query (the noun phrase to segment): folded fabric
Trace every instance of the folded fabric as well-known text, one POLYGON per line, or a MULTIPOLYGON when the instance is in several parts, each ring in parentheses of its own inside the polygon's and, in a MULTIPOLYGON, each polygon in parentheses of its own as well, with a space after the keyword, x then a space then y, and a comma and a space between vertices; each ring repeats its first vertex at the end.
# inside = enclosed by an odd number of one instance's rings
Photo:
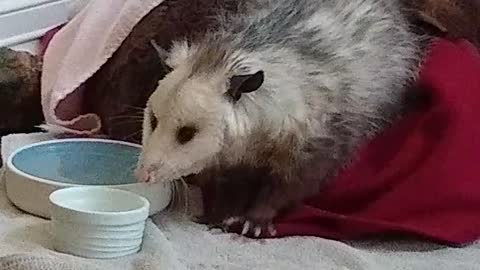
POLYGON ((466 41, 439 40, 434 42, 423 65, 418 82, 421 87, 432 94, 431 104, 425 110, 409 115, 384 133, 374 139, 360 151, 358 159, 341 173, 331 186, 306 202, 302 207, 277 221, 278 235, 313 235, 342 240, 386 234, 400 234, 420 237, 452 245, 460 245, 470 243, 480 237, 480 171, 477 167, 480 163, 480 126, 477 119, 480 114, 480 56, 478 50, 466 41))
POLYGON ((134 26, 151 10, 164 0, 147 0, 143 1, 129 0, 102 0, 100 1, 90 1, 79 13, 51 38, 44 55, 44 62, 41 81, 42 107, 47 125, 64 131, 79 134, 89 134, 99 132, 101 125, 101 121, 97 114, 83 112, 83 100, 84 90, 81 86, 89 78, 111 57, 131 31, 134 26))

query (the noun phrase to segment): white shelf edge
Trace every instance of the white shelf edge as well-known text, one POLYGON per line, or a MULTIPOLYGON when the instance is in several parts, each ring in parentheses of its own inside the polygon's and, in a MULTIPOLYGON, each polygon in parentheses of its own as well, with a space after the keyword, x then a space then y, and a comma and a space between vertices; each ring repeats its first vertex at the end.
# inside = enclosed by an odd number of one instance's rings
POLYGON ((28 8, 43 5, 48 3, 62 1, 60 0, 2 0, 4 1, 0 1, 0 15, 6 14, 9 13, 28 8))
POLYGON ((0 29, 0 47, 12 47, 27 42, 33 41, 43 36, 49 30, 67 22, 78 11, 79 7, 84 5, 89 0, 4 0, 0 1, 0 25, 8 27, 0 29))
POLYGON ((0 47, 6 47, 15 46, 19 44, 28 42, 40 38, 48 31, 57 26, 62 24, 58 24, 53 26, 40 29, 34 31, 21 34, 5 39, 0 39, 0 47))

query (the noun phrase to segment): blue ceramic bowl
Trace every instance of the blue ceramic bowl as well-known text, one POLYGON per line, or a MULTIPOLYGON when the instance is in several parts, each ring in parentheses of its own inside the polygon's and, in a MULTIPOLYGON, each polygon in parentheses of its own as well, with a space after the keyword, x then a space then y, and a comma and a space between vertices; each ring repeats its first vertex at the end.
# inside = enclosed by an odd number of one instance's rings
POLYGON ((171 184, 167 182, 160 182, 153 184, 137 183, 134 176, 134 172, 141 149, 140 145, 119 141, 99 139, 60 139, 31 144, 21 148, 12 153, 7 161, 6 167, 5 178, 7 196, 14 205, 27 212, 40 216, 50 218, 49 205, 49 195, 54 191, 60 188, 80 186, 96 186, 121 189, 135 193, 147 199, 150 203, 150 215, 155 213, 167 207, 171 198, 171 184))
POLYGON ((114 185, 131 184, 135 182, 133 171, 136 165, 138 156, 140 151, 140 147, 136 145, 125 143, 91 140, 71 141, 67 140, 63 141, 60 140, 55 143, 38 144, 24 149, 15 154, 11 161, 12 165, 20 171, 33 176, 53 181, 71 184, 88 185, 114 185))

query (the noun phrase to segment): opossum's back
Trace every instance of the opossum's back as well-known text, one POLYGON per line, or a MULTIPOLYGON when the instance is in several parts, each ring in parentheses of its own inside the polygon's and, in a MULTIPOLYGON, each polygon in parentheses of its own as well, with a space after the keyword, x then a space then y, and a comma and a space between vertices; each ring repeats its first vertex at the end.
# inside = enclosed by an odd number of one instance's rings
MULTIPOLYGON (((416 37, 410 30, 406 19, 402 14, 400 1, 372 0, 343 0, 339 1, 319 0, 279 0, 277 1, 262 1, 269 3, 267 8, 248 16, 233 21, 228 31, 235 33, 239 49, 249 52, 257 52, 274 48, 281 50, 289 50, 299 54, 299 58, 320 62, 325 65, 333 65, 343 69, 341 73, 356 72, 360 80, 362 76, 362 71, 368 73, 366 78, 372 79, 371 75, 385 69, 397 74, 400 81, 407 75, 405 68, 418 57, 418 49, 416 45, 416 37), (372 61, 372 60, 387 60, 389 61, 372 61)), ((380 74, 377 79, 381 80, 385 75, 380 74)))
POLYGON ((259 54, 263 51, 263 61, 272 63, 281 59, 282 54, 296 55, 299 64, 296 68, 305 67, 310 75, 318 75, 317 81, 325 81, 325 76, 336 77, 349 88, 348 84, 354 84, 356 89, 362 90, 383 89, 392 86, 392 91, 403 86, 408 79, 414 76, 414 72, 419 56, 418 38, 410 30, 407 20, 402 14, 400 1, 374 0, 342 0, 338 1, 320 0, 279 0, 277 1, 262 1, 269 4, 261 11, 233 21, 230 30, 235 33, 237 47, 243 51, 259 54))

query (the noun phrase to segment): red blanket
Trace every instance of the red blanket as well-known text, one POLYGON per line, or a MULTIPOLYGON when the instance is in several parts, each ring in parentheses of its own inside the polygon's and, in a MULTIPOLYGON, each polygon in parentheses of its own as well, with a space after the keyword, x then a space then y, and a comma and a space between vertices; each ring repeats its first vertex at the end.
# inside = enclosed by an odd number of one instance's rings
POLYGON ((278 236, 299 235, 310 235, 343 240, 387 234, 401 234, 420 237, 452 245, 466 244, 479 238, 480 234, 480 124, 480 58, 478 50, 465 41, 451 41, 441 40, 434 43, 424 65, 418 82, 433 93, 433 102, 426 110, 410 115, 398 124, 376 138, 360 152, 360 158, 347 169, 342 172, 332 186, 306 202, 303 207, 277 221, 278 236))

